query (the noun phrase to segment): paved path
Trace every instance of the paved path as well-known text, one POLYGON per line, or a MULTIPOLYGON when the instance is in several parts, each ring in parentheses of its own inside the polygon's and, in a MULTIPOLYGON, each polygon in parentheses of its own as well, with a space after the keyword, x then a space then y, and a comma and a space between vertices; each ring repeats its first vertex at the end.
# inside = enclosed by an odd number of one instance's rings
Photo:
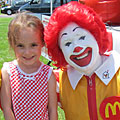
POLYGON ((14 14, 11 15, 3 14, 1 16, 0 14, 0 18, 2 18, 5 17, 3 18, 8 17, 14 17, 16 15, 14 14))

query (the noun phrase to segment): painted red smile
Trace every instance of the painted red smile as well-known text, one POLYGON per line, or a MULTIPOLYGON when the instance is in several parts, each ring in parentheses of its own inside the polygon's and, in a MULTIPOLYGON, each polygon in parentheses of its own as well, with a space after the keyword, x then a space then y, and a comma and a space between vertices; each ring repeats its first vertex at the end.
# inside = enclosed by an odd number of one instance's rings
POLYGON ((70 58, 73 62, 81 67, 87 66, 90 62, 92 57, 92 48, 89 47, 85 49, 84 52, 78 55, 71 55, 70 58))

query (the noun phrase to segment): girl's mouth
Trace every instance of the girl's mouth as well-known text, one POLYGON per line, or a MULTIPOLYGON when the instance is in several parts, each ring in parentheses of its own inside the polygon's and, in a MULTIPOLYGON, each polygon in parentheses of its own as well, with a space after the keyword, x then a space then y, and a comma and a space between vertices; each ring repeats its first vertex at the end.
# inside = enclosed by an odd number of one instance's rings
POLYGON ((24 59, 29 60, 33 59, 35 57, 33 56, 31 57, 23 57, 24 59))

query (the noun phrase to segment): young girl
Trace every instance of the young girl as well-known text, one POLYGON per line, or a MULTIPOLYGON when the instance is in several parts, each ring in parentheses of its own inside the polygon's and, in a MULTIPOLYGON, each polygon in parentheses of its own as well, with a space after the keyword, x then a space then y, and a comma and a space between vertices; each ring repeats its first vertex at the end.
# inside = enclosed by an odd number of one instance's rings
POLYGON ((37 17, 29 15, 28 13, 21 13, 13 19, 9 25, 8 36, 8 40, 15 53, 16 58, 15 60, 10 62, 5 62, 3 65, 2 72, 2 76, 1 97, 1 102, 5 119, 6 120, 38 120, 57 120, 57 107, 56 86, 56 81, 53 73, 51 68, 48 66, 44 64, 39 60, 41 53, 41 49, 44 45, 43 34, 44 29, 42 24, 41 22, 37 17))

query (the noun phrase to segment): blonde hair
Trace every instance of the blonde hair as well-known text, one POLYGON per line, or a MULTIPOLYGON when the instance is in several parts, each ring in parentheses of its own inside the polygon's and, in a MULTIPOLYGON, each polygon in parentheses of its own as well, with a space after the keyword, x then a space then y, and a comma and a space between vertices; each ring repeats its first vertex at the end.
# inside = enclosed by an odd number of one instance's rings
POLYGON ((8 40, 11 48, 13 48, 13 46, 17 43, 15 42, 19 39, 19 35, 22 29, 29 27, 33 29, 37 32, 39 32, 40 36, 40 40, 42 40, 43 45, 45 44, 44 39, 44 28, 42 23, 40 19, 35 16, 30 15, 28 12, 23 12, 25 13, 20 13, 10 22, 8 30, 8 40))

